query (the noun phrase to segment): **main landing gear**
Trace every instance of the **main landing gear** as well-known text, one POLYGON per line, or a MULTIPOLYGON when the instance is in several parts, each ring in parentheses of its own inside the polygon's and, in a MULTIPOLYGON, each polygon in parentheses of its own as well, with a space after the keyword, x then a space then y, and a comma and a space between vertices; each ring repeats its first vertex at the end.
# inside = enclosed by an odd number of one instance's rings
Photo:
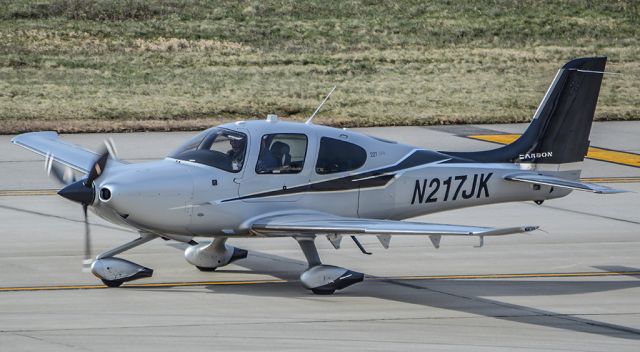
POLYGON ((340 290, 364 280, 364 274, 356 272, 343 268, 335 266, 322 264, 315 243, 315 236, 311 237, 295 237, 303 252, 307 260, 309 267, 301 274, 300 279, 304 287, 312 291, 314 294, 325 295, 333 294, 336 290, 340 290))
POLYGON ((191 264, 195 266, 201 271, 214 271, 218 268, 237 260, 246 258, 248 254, 246 250, 234 247, 225 243, 228 239, 225 237, 217 237, 213 242, 191 246, 185 250, 185 259, 191 264))
MULTIPOLYGON (((314 242, 315 236, 308 237, 295 237, 301 248, 310 266, 301 274, 300 279, 304 287, 316 294, 326 295, 354 284, 363 281, 365 275, 340 267, 322 264, 316 247, 314 242)), ((189 247, 185 252, 185 259, 191 264, 195 266, 202 271, 214 271, 218 268, 240 259, 246 258, 248 253, 246 250, 234 247, 225 243, 227 238, 221 237, 208 244, 202 244, 189 247)))

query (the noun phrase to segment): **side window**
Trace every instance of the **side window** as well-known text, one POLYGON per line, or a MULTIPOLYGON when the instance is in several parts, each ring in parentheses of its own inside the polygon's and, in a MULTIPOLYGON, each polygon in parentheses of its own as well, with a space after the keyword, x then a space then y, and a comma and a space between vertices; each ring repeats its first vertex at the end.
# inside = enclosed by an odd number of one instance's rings
POLYGON ((316 165, 316 172, 319 174, 329 174, 354 170, 359 168, 365 163, 367 156, 366 151, 361 147, 355 144, 336 139, 326 137, 322 137, 320 143, 320 148, 318 158, 316 165))
POLYGON ((261 174, 293 174, 298 173, 303 169, 307 147, 307 136, 303 134, 270 134, 262 136, 258 161, 256 167, 256 173, 261 174))

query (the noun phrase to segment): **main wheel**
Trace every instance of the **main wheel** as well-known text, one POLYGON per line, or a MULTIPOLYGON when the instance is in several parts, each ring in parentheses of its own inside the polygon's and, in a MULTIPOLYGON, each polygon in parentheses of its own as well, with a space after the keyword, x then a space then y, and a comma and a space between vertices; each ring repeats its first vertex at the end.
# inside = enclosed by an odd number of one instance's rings
POLYGON ((124 281, 120 280, 107 280, 103 279, 102 281, 106 286, 114 288, 117 287, 121 286, 124 281))
POLYGON ((311 290, 314 294, 321 295, 330 295, 334 293, 335 291, 335 289, 311 289, 311 290))
POLYGON ((196 266, 198 269, 199 270, 203 272, 212 272, 216 270, 218 268, 216 267, 211 268, 207 267, 206 267, 196 266))

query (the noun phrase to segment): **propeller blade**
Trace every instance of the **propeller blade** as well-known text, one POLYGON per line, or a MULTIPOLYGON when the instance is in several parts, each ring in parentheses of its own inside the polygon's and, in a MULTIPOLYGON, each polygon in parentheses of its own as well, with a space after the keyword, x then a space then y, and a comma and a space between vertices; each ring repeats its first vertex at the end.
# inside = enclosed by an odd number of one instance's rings
POLYGON ((91 250, 90 230, 90 226, 88 220, 88 205, 83 205, 84 222, 85 226, 84 247, 84 254, 83 267, 83 271, 86 272, 90 271, 91 265, 93 261, 91 250))
POLYGON ((97 158, 88 174, 87 178, 84 183, 86 187, 91 187, 94 180, 98 178, 104 171, 109 155, 108 150, 104 150, 101 155, 97 158))
POLYGON ((104 141, 104 142, 108 152, 112 158, 112 159, 116 160, 119 159, 118 156, 118 154, 114 140, 111 138, 109 138, 104 141))
POLYGON ((44 164, 45 170, 48 176, 52 177, 61 184, 68 185, 76 181, 75 176, 72 169, 66 166, 63 166, 55 162, 54 154, 48 153, 45 157, 45 162, 44 164))
POLYGON ((113 139, 110 138, 104 141, 104 147, 100 155, 96 160, 89 173, 85 182, 85 186, 90 187, 95 180, 104 172, 108 158, 111 156, 114 160, 118 160, 117 151, 113 139))

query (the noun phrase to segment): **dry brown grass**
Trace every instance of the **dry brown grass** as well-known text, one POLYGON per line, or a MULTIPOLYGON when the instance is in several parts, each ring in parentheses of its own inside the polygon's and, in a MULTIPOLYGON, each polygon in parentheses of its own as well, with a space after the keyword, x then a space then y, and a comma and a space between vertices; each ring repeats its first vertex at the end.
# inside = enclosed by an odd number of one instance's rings
POLYGON ((624 74, 605 77, 596 115, 596 119, 637 119, 640 115, 640 24, 635 2, 545 1, 481 1, 442 3, 411 1, 396 4, 352 1, 331 3, 319 2, 226 2, 154 0, 150 1, 44 0, 41 5, 15 0, 0 10, 0 124, 0 134, 39 129, 55 129, 63 132, 198 129, 229 120, 260 118, 271 112, 298 121, 308 116, 334 84, 339 87, 316 121, 339 126, 421 125, 451 123, 525 122, 530 118, 557 69, 570 58, 601 54, 609 57, 608 70, 624 74))

